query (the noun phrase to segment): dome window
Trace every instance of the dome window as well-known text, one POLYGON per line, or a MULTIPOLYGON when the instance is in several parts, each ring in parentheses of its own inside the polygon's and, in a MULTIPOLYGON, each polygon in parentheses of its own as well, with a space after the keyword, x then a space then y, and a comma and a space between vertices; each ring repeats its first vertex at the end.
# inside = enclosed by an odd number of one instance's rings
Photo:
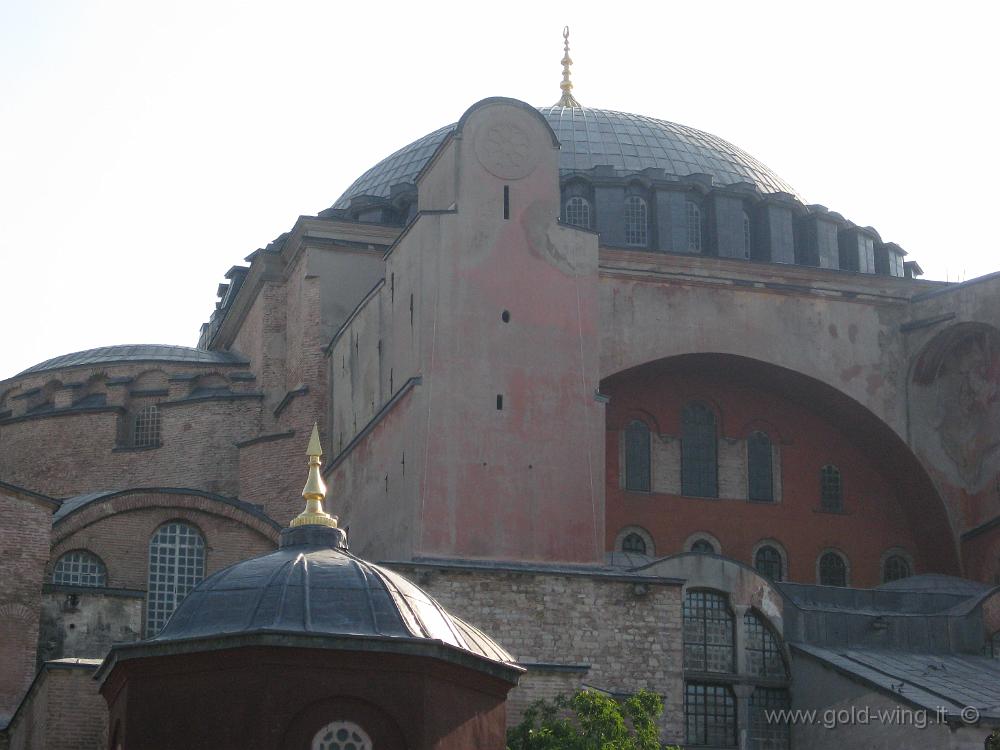
POLYGON ((647 228, 647 206, 645 200, 635 195, 626 197, 624 216, 624 232, 626 245, 636 247, 645 247, 648 241, 647 228))
POLYGON ((315 736, 311 746, 311 750, 372 750, 373 744, 367 733, 355 723, 346 721, 335 721, 320 729, 315 736))
POLYGON ((743 216, 744 253, 744 257, 748 259, 751 258, 751 249, 752 245, 751 238, 751 222, 748 214, 744 211, 743 216))
POLYGON ((161 426, 160 414, 157 406, 153 405, 144 406, 135 414, 132 427, 132 448, 152 448, 160 446, 161 426))
POLYGON ((591 228, 591 206, 588 200, 582 197, 574 196, 569 199, 565 205, 565 212, 566 222, 571 225, 589 229, 591 228))
POLYGON ((912 573, 909 561, 902 555, 898 554, 894 554, 887 557, 883 563, 882 582, 886 583, 910 577, 912 573))
POLYGON ((687 236, 687 246, 688 252, 699 253, 702 251, 702 238, 701 215, 700 209, 696 203, 689 200, 686 204, 687 236))

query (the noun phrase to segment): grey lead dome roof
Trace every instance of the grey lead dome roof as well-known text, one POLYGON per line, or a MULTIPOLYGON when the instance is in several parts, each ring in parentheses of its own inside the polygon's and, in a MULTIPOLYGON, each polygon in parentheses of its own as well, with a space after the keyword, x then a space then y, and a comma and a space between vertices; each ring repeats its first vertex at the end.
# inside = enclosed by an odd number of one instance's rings
POLYGON ((386 637, 438 641, 496 662, 514 663, 513 657, 490 637, 444 610, 431 596, 398 574, 355 557, 337 546, 345 538, 339 530, 313 526, 302 526, 284 531, 279 551, 235 564, 206 578, 185 597, 154 642, 257 633, 285 633, 311 635, 386 637))
POLYGON ((51 370, 94 364, 151 361, 226 365, 239 364, 246 364, 247 360, 231 352, 205 350, 182 346, 141 344, 142 345, 120 345, 97 348, 58 356, 35 365, 17 374, 22 375, 51 370))
MULTIPOLYGON (((797 192, 764 164, 737 147, 713 135, 690 127, 639 115, 600 109, 551 106, 537 108, 552 128, 561 144, 560 171, 563 176, 606 164, 623 174, 635 173, 650 167, 662 169, 669 175, 681 177, 696 173, 709 174, 719 186, 748 181, 765 193, 782 192, 797 196, 797 192)), ((388 198, 393 185, 412 182, 446 137, 457 125, 452 124, 430 133, 389 156, 361 175, 335 203, 334 208, 347 208, 352 197, 364 195, 388 198)))

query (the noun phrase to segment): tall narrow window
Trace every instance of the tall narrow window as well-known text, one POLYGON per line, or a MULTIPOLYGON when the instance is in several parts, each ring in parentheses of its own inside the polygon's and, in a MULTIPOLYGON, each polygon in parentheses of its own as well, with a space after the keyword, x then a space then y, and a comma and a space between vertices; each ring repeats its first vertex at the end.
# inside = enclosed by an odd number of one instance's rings
POLYGON ((682 494, 687 496, 706 497, 718 497, 717 476, 717 442, 715 413, 706 405, 699 402, 693 402, 686 405, 682 412, 682 441, 681 446, 682 468, 682 494))
POLYGON ((156 405, 148 405, 140 409, 134 416, 132 436, 132 447, 141 448, 156 447, 160 445, 161 433, 161 427, 160 414, 156 405))
POLYGON ((882 579, 883 583, 899 580, 910 577, 912 573, 908 560, 901 555, 894 554, 887 557, 884 562, 883 567, 882 579))
POLYGON ((743 216, 743 223, 744 255, 748 260, 751 256, 751 222, 749 217, 744 211, 743 216))
POLYGON ((778 549, 770 545, 763 545, 756 552, 754 558, 754 567, 760 574, 774 581, 779 582, 784 580, 783 561, 781 554, 778 549))
POLYGON ((645 247, 647 243, 647 208, 646 203, 640 196, 627 196, 625 203, 624 221, 625 239, 625 244, 631 246, 638 246, 645 247))
POLYGON ((74 550, 63 555, 59 558, 54 567, 52 577, 52 583, 58 585, 97 587, 102 587, 106 585, 106 568, 103 562, 94 554, 85 550, 74 550))
POLYGON ((193 526, 175 521, 159 526, 149 544, 149 561, 146 630, 147 638, 159 633, 177 606, 191 590, 204 578, 205 564, 205 545, 202 536, 193 526))
POLYGON ((989 648, 989 655, 994 659, 1000 660, 1000 630, 991 636, 989 648))
POLYGON ((750 501, 765 502, 770 502, 774 501, 772 467, 772 448, 770 439, 766 433, 759 431, 750 433, 747 444, 748 462, 747 466, 748 474, 748 497, 750 501))
POLYGON ((625 431, 625 489, 636 491, 650 491, 650 432, 646 424, 638 420, 634 420, 627 425, 625 431))
POLYGON ((837 553, 832 551, 828 551, 821 556, 819 562, 819 583, 822 585, 843 587, 847 586, 847 566, 843 557, 837 553))
POLYGON ((843 512, 843 495, 841 475, 839 469, 832 465, 827 465, 821 468, 821 509, 828 512, 843 512))
POLYGON ((735 747, 737 743, 737 733, 736 704, 732 691, 727 685, 716 685, 688 682, 685 686, 684 706, 686 729, 686 740, 688 744, 701 747, 735 747))
POLYGON ((503 217, 506 221, 510 218, 510 191, 509 186, 505 185, 503 189, 503 217))
POLYGON ((584 198, 577 196, 573 196, 566 202, 565 213, 567 223, 576 226, 591 229, 591 210, 590 203, 584 198))
POLYGON ((723 595, 714 592, 694 590, 686 593, 683 608, 684 649, 684 669, 700 672, 731 673, 735 671, 734 618, 723 595))
POLYGON ((759 616, 749 610, 744 616, 744 624, 746 672, 753 677, 772 679, 784 679, 788 676, 778 640, 759 616))
POLYGON ((697 204, 692 201, 687 201, 686 206, 687 230, 687 246, 689 252, 701 253, 702 247, 701 214, 700 209, 697 204))

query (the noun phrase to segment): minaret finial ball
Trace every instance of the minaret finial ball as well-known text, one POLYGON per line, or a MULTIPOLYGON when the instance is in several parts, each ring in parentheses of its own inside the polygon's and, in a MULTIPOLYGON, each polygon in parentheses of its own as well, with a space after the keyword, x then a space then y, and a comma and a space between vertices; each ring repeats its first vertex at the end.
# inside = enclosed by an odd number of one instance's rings
POLYGON ((306 501, 306 506, 302 513, 291 521, 290 526, 294 527, 304 525, 319 525, 337 528, 337 518, 325 512, 322 505, 327 489, 320 474, 321 458, 323 453, 318 430, 318 425, 314 424, 306 453, 309 458, 309 472, 306 484, 302 492, 302 496, 306 501))

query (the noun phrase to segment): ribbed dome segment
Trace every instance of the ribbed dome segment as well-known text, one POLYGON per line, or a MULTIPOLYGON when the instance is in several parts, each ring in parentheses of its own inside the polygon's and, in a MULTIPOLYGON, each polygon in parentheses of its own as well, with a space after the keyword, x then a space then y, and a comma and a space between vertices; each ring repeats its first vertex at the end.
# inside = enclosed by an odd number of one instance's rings
MULTIPOLYGON (((651 167, 664 170, 667 175, 682 177, 695 173, 709 174, 718 186, 748 181, 764 193, 782 192, 797 195, 794 189, 766 166, 739 148, 716 136, 690 127, 639 115, 599 109, 551 106, 539 108, 561 142, 560 171, 564 175, 602 165, 611 167, 621 174, 635 173, 651 167)), ((412 183, 443 140, 455 128, 454 124, 435 131, 392 154, 360 176, 335 203, 334 208, 346 208, 353 197, 361 195, 389 197, 391 185, 412 183)))
POLYGON ((496 661, 513 662, 511 655, 486 635, 445 611, 433 598, 401 576, 360 559, 335 546, 343 538, 340 530, 303 526, 284 532, 281 550, 239 563, 208 577, 185 598, 154 642, 258 632, 270 632, 387 637, 436 640, 496 661), (316 543, 327 536, 328 544, 316 543))

